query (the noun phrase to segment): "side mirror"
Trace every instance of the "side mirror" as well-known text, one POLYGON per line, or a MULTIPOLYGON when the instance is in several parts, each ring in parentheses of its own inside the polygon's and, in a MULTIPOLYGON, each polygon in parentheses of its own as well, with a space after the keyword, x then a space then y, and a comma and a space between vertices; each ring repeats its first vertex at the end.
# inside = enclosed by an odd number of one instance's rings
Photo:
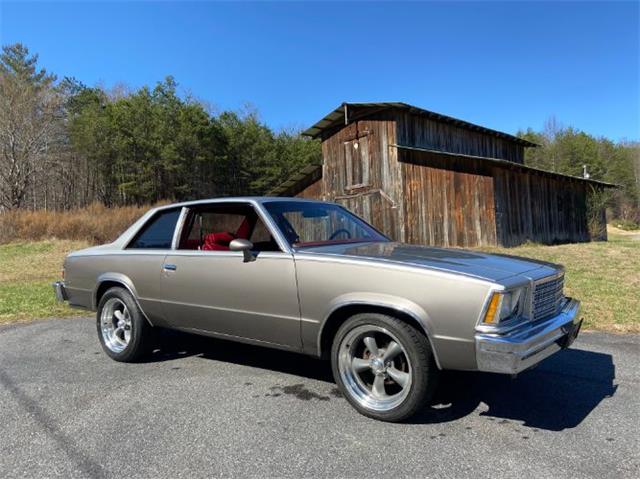
POLYGON ((253 247, 253 243, 251 241, 244 239, 233 239, 229 244, 229 249, 232 251, 239 251, 243 252, 244 256, 244 262, 250 262, 255 260, 255 257, 252 252, 253 247))

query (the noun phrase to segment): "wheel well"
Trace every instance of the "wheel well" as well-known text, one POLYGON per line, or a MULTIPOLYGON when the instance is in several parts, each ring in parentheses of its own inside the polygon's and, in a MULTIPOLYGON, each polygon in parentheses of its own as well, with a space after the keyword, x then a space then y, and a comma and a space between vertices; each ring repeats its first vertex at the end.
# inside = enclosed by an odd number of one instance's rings
POLYGON ((323 358, 328 358, 331 350, 331 346, 336 333, 340 327, 347 319, 356 314, 363 313, 379 313, 395 317, 411 325, 426 336, 428 336, 423 327, 413 316, 405 312, 389 307, 364 304, 356 304, 354 305, 348 305, 337 309, 330 315, 325 324, 322 331, 320 341, 320 353, 323 358))
POLYGON ((122 283, 117 281, 109 280, 101 282, 96 292, 95 299, 95 308, 97 309, 101 299, 105 292, 109 289, 113 287, 121 287, 126 289, 126 286, 122 283))
POLYGON ((131 294, 136 305, 140 311, 144 319, 153 327, 153 324, 140 305, 138 300, 135 295, 127 285, 123 282, 116 280, 106 280, 101 282, 96 291, 95 298, 95 310, 97 310, 99 304, 102 297, 110 288, 115 287, 119 287, 124 289, 131 294))

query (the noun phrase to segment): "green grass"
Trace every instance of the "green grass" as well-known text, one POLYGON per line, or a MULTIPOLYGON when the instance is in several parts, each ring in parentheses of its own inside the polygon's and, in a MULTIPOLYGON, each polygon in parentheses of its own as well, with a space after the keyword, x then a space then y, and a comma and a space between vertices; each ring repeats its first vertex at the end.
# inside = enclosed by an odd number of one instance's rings
MULTIPOLYGON (((482 250, 539 259, 562 264, 566 267, 566 293, 581 300, 585 328, 621 332, 640 332, 640 241, 624 235, 610 235, 608 242, 598 242, 552 246, 545 246, 529 244, 510 249, 498 248, 488 248, 482 250)), ((0 323, 29 320, 39 318, 81 315, 80 311, 71 309, 65 305, 56 302, 50 283, 60 278, 63 259, 68 252, 85 247, 87 242, 54 240, 0 245, 0 323)))
POLYGON ((56 241, 25 242, 0 245, 0 324, 37 318, 78 316, 80 311, 71 309, 67 306, 56 302, 51 283, 61 278, 61 270, 64 257, 68 252, 85 247, 87 242, 71 241, 56 241))
POLYGON ((481 250, 533 258, 561 264, 566 267, 565 284, 566 294, 581 300, 581 314, 585 319, 584 328, 620 332, 640 332, 640 240, 634 240, 629 236, 609 234, 609 241, 549 246, 530 244, 508 249, 490 247, 481 250))

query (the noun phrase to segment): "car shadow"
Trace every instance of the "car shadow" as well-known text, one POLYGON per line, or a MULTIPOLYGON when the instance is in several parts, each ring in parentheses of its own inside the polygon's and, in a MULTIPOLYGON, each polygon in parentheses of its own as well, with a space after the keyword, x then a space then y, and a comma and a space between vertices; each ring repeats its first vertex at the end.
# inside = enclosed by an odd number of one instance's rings
MULTIPOLYGON (((406 422, 410 424, 428 424, 445 423, 463 418, 479 410, 479 415, 497 423, 518 422, 529 428, 556 431, 576 427, 598 406, 601 401, 614 395, 617 388, 615 384, 615 366, 611 355, 573 348, 562 351, 540 363, 537 367, 521 374, 515 378, 505 375, 471 372, 442 371, 439 387, 429 406, 406 422)), ((160 337, 159 348, 148 358, 147 362, 162 362, 190 356, 243 365, 272 371, 276 371, 333 384, 333 379, 329 363, 318 359, 294 353, 178 332, 163 331, 160 337)))
POLYGON ((295 375, 329 383, 334 383, 329 363, 313 357, 297 353, 246 344, 176 331, 161 330, 157 342, 159 347, 144 362, 157 362, 168 361, 191 356, 198 356, 202 358, 252 367, 295 375))
POLYGON ((604 399, 613 396, 618 388, 614 383, 615 367, 611 355, 573 348, 562 351, 540 363, 537 367, 522 373, 515 378, 505 375, 471 372, 443 372, 440 386, 430 406, 412 419, 409 423, 439 423, 451 421, 464 417, 480 408, 480 415, 498 423, 520 422, 525 426, 536 429, 559 431, 579 425, 599 404, 604 399))

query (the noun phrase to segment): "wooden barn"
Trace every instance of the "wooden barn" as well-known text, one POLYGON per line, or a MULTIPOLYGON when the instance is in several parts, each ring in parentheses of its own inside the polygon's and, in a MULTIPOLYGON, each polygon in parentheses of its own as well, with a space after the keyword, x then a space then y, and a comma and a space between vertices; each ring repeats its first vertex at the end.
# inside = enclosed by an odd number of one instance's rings
MULTIPOLYGON (((515 246, 528 240, 547 244, 588 241, 592 239, 587 211, 587 202, 589 194, 612 185, 601 182, 544 171, 524 165, 524 151, 535 144, 508 134, 402 103, 344 103, 303 133, 322 140, 323 164, 308 167, 277 187, 271 194, 322 199, 341 203, 395 240, 408 243, 464 247, 484 245, 515 246)), ((606 239, 606 220, 604 210, 599 215, 597 228, 606 239)))

